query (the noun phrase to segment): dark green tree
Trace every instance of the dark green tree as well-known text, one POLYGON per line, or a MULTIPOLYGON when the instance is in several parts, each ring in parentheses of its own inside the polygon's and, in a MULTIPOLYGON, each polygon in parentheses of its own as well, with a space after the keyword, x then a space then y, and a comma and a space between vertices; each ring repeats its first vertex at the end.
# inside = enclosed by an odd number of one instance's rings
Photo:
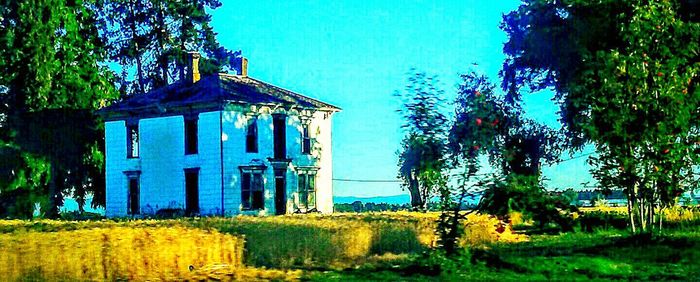
POLYGON ((94 1, 74 1, 40 0, 34 1, 0 1, 0 56, 4 58, 0 64, 0 71, 4 74, 0 79, 0 100, 3 132, 0 138, 0 157, 4 164, 0 173, 0 199, 9 194, 21 208, 6 215, 24 217, 31 216, 36 202, 42 203, 42 211, 49 217, 56 217, 64 195, 73 195, 82 205, 87 194, 94 194, 98 199, 92 204, 100 204, 100 193, 104 190, 102 178, 103 153, 100 149, 101 131, 93 111, 116 97, 110 71, 100 63, 105 56, 103 43, 99 37, 93 9, 94 1))
POLYGON ((207 9, 213 10, 221 6, 220 0, 105 0, 100 3, 99 17, 102 24, 103 34, 109 43, 110 59, 120 65, 122 72, 119 84, 121 95, 146 92, 154 88, 169 84, 184 77, 188 51, 202 51, 205 56, 200 62, 200 72, 205 75, 234 69, 240 61, 240 51, 230 51, 219 45, 211 24, 211 15, 207 14, 207 9), (132 79, 130 72, 135 74, 132 79))
POLYGON ((518 99, 521 88, 525 86, 534 91, 549 88, 555 90, 569 146, 579 149, 589 141, 595 145, 599 156, 591 159, 594 175, 604 188, 623 188, 627 194, 629 219, 632 230, 648 230, 652 222, 662 219, 654 214, 657 208, 672 204, 680 193, 688 189, 694 167, 698 162, 698 134, 700 91, 697 86, 700 81, 700 24, 697 14, 697 4, 692 1, 664 1, 648 0, 626 1, 588 1, 578 0, 558 1, 535 0, 527 1, 515 11, 505 16, 502 27, 510 37, 504 48, 507 58, 502 71, 503 85, 514 101, 518 99))

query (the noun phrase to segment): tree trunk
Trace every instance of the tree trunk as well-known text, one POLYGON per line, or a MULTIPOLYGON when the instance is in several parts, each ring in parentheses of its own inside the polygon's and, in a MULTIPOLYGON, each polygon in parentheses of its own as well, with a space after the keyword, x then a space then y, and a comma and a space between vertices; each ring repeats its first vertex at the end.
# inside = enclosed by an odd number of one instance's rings
POLYGON ((420 190, 417 179, 412 175, 410 177, 409 175, 408 185, 409 183, 408 188, 411 199, 411 204, 412 208, 418 210, 422 210, 424 205, 421 195, 420 190))
POLYGON ((130 24, 130 28, 132 33, 132 40, 136 41, 135 46, 137 70, 137 74, 139 83, 139 90, 138 88, 139 93, 144 93, 145 91, 144 85, 143 68, 141 55, 140 50, 140 46, 138 45, 137 34, 135 19, 135 15, 133 7, 135 5, 131 1, 130 9, 130 13, 132 20, 130 24))
POLYGON ((48 197, 49 199, 48 208, 46 211, 45 216, 48 218, 57 218, 58 216, 59 205, 61 204, 60 194, 61 192, 58 187, 57 178, 58 180, 58 170, 56 164, 52 161, 50 165, 51 166, 50 171, 51 173, 49 181, 48 190, 48 197))
POLYGON ((645 210, 645 201, 644 197, 640 197, 639 202, 639 211, 638 211, 640 222, 640 231, 645 233, 646 229, 645 210))
POLYGON ((632 228, 632 233, 636 233, 636 229, 634 217, 632 208, 633 204, 632 197, 631 198, 628 194, 628 206, 627 204, 628 210, 628 217, 630 222, 631 230, 632 228))

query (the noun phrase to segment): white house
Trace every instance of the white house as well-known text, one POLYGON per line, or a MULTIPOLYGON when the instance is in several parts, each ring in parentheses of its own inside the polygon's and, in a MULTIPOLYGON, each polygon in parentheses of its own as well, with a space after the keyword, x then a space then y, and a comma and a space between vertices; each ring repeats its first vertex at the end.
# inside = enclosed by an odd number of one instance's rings
POLYGON ((331 213, 333 209, 332 190, 331 117, 339 108, 247 76, 247 61, 243 59, 240 75, 221 74, 201 77, 198 71, 199 54, 191 53, 187 79, 144 94, 132 96, 98 111, 105 120, 106 158, 106 213, 107 217, 156 214, 161 209, 182 209, 187 215, 277 214, 313 212, 331 213))

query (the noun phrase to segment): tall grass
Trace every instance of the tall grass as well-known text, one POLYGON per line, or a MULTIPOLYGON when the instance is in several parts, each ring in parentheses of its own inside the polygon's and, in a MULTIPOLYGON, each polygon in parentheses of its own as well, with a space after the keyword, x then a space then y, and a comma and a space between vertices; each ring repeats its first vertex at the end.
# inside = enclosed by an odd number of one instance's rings
MULTIPOLYGON (((239 216, 226 218, 219 217, 169 220, 152 220, 54 221, 49 220, 33 221, 0 221, 0 233, 12 233, 2 238, 21 237, 20 233, 54 232, 58 234, 69 234, 94 228, 101 230, 119 229, 131 235, 132 244, 111 248, 115 253, 118 248, 130 249, 134 243, 139 253, 140 244, 150 244, 154 235, 137 232, 168 227, 178 228, 182 233, 180 237, 196 246, 204 248, 217 248, 220 243, 205 240, 193 241, 194 232, 203 232, 207 234, 219 234, 215 232, 196 231, 196 229, 213 230, 245 238, 243 262, 247 265, 280 268, 341 268, 353 266, 373 256, 380 255, 420 253, 435 245, 437 240, 435 228, 439 213, 418 213, 400 212, 396 213, 345 214, 323 215, 295 215, 268 217, 239 216), (138 239, 143 235, 147 239, 138 239)), ((465 222, 465 235, 460 241, 463 246, 484 244, 495 242, 511 242, 527 240, 525 236, 513 233, 510 227, 492 216, 471 214, 465 222)), ((145 262, 132 262, 141 265, 153 265, 151 257, 157 257, 159 250, 134 258, 145 262)), ((127 258, 118 258, 107 262, 118 265, 127 258)), ((118 268, 114 272, 130 274, 128 269, 118 268)), ((45 241, 61 240, 61 237, 45 237, 45 241)), ((212 259, 206 263, 226 263, 212 259)), ((200 261, 193 261, 195 267, 200 268, 200 261)), ((110 232, 107 236, 115 236, 121 232, 110 232)), ((178 268, 182 263, 182 258, 178 257, 178 268)), ((161 259, 173 261, 173 257, 161 259)), ((15 245, 7 250, 20 247, 15 245)), ((176 249, 169 247, 161 250, 176 249)))
POLYGON ((5 280, 30 279, 71 280, 145 280, 149 279, 172 280, 192 277, 193 273, 190 268, 196 269, 215 264, 223 264, 228 267, 237 268, 242 266, 243 240, 237 236, 175 226, 154 228, 133 228, 119 227, 50 232, 22 231, 0 234, 0 276, 5 280))

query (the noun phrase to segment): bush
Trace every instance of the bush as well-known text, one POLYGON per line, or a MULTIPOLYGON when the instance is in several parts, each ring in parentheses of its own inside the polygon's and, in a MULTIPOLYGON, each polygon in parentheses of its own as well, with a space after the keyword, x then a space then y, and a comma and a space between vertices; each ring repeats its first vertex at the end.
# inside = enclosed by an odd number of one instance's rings
POLYGON ((628 217, 626 212, 610 210, 610 211, 595 210, 595 211, 584 212, 577 217, 576 219, 582 231, 587 232, 592 232, 597 230, 620 229, 627 229, 628 217))
POLYGON ((178 218, 182 217, 186 214, 185 213, 184 209, 180 208, 163 208, 165 209, 160 209, 156 211, 156 218, 167 219, 178 218))

